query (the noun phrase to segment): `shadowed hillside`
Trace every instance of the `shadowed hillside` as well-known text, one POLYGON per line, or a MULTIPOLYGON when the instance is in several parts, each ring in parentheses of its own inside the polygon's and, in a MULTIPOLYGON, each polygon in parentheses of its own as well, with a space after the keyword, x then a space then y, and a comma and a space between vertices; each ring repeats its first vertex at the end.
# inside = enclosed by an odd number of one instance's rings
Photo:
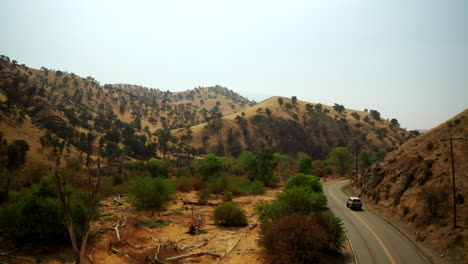
POLYGON ((468 148, 467 144, 468 132, 468 109, 453 118, 431 130, 407 142, 398 149, 388 154, 383 161, 372 166, 356 179, 352 181, 352 186, 358 190, 363 196, 367 197, 376 203, 383 205, 413 225, 421 230, 419 239, 441 242, 434 246, 442 250, 453 248, 460 250, 459 255, 466 246, 466 231, 468 216, 466 204, 468 186, 467 182, 468 172, 468 148), (451 138, 464 138, 453 142, 453 149, 454 153, 457 191, 456 198, 458 216, 457 221, 462 228, 452 232, 453 222, 451 159, 450 143, 441 139, 451 138))
POLYGON ((385 150, 389 151, 397 147, 413 135, 400 127, 396 118, 390 122, 380 117, 380 113, 374 110, 368 112, 346 109, 342 105, 336 104, 332 107, 320 104, 314 104, 302 101, 280 97, 272 97, 240 113, 233 114, 220 118, 215 118, 205 124, 201 124, 192 128, 193 134, 192 144, 197 148, 201 148, 208 152, 213 152, 219 155, 228 155, 237 156, 242 149, 257 150, 268 146, 278 153, 294 154, 298 152, 303 152, 307 153, 316 159, 324 159, 333 147, 346 146, 355 151, 356 147, 360 150, 372 151, 385 150))

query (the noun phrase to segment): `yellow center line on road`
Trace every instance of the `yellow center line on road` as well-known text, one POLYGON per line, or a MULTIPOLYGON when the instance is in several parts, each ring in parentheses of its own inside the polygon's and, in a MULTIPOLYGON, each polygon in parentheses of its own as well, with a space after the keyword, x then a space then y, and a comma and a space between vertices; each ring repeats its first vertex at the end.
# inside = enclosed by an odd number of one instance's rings
MULTIPOLYGON (((385 252, 387 256, 392 264, 396 264, 396 263, 392 256, 389 252, 387 248, 385 246, 382 241, 374 231, 363 221, 361 217, 358 216, 355 212, 351 211, 350 212, 358 218, 368 229, 371 233, 376 239, 385 252)), ((347 208, 347 207, 343 205, 340 201, 330 190, 330 194, 338 203, 347 208)))

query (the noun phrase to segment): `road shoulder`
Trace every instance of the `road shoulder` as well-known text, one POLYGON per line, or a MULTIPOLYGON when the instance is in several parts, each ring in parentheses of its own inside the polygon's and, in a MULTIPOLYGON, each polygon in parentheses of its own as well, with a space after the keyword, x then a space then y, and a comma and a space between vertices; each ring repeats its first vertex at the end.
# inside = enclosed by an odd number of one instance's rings
MULTIPOLYGON (((437 254, 433 253, 433 250, 428 246, 424 244, 417 241, 417 233, 399 216, 390 212, 387 208, 373 203, 369 201, 362 197, 360 197, 367 209, 377 216, 379 217, 405 237, 411 244, 417 248, 430 263, 435 264, 440 264, 447 263, 446 260, 440 258, 437 254)), ((351 196, 355 196, 355 192, 350 188, 348 183, 342 190, 346 195, 351 196)))

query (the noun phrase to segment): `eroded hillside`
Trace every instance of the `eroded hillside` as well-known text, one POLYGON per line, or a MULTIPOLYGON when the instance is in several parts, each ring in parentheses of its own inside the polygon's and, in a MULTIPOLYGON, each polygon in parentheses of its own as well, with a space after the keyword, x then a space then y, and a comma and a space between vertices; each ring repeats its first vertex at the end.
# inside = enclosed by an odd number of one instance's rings
POLYGON ((466 261, 467 256, 463 249, 467 248, 465 227, 467 227, 468 215, 466 200, 468 193, 467 179, 468 175, 468 149, 467 145, 468 131, 468 110, 465 111, 435 128, 409 141, 398 149, 388 154, 383 161, 371 167, 356 179, 352 181, 352 186, 358 190, 361 195, 366 197, 376 203, 384 206, 401 217, 411 225, 421 231, 417 239, 432 241, 434 247, 442 252, 449 249, 455 249, 459 257, 463 256, 466 261), (456 185, 457 222, 460 228, 453 231, 452 183, 450 142, 441 140, 451 138, 463 138, 452 142, 455 163, 456 185))

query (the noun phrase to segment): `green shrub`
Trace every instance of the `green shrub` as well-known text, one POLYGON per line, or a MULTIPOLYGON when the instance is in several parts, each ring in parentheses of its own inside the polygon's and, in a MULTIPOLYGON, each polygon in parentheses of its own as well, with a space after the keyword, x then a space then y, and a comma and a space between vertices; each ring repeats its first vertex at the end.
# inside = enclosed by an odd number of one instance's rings
POLYGON ((255 181, 251 183, 250 188, 250 194, 257 195, 264 194, 266 190, 262 182, 258 181, 255 181))
POLYGON ((276 220, 284 216, 295 214, 299 214, 308 215, 316 212, 320 212, 324 210, 327 202, 326 196, 322 193, 312 192, 303 188, 295 187, 286 191, 285 191, 279 195, 277 199, 270 201, 262 201, 258 202, 255 208, 255 213, 261 223, 268 223, 274 220, 276 220))
POLYGON ((262 225, 261 227, 259 244, 265 248, 267 254, 265 254, 267 263, 276 263, 280 264, 285 263, 334 263, 330 258, 337 254, 342 246, 344 239, 344 231, 341 222, 337 221, 334 216, 325 214, 317 214, 309 215, 291 214, 293 215, 284 216, 268 225, 262 225))
POLYGON ((229 183, 227 179, 227 178, 222 176, 222 177, 210 179, 210 180, 208 184, 208 189, 210 193, 215 194, 220 194, 224 192, 228 187, 229 183))
POLYGON ((199 189, 197 193, 198 202, 203 204, 207 203, 210 196, 210 192, 205 188, 201 189, 199 189))
POLYGON ((146 165, 147 170, 150 172, 153 177, 162 177, 167 178, 168 176, 168 164, 165 162, 161 160, 154 158, 150 158, 152 159, 149 159, 146 165))
MULTIPOLYGON (((16 199, 4 204, 0 208, 0 229, 7 233, 12 235, 17 238, 40 239, 56 239, 66 241, 68 238, 68 233, 65 221, 65 217, 59 200, 56 194, 55 185, 50 177, 45 177, 40 180, 39 184, 34 184, 29 188, 24 190, 16 199)), ((85 220, 87 213, 88 205, 91 198, 91 194, 87 192, 77 190, 69 186, 65 190, 70 203, 71 214, 74 222, 78 237, 82 235, 85 220)), ((99 212, 94 212, 94 218, 97 218, 99 212)))
POLYGON ((153 220, 141 219, 137 219, 134 221, 134 225, 139 226, 139 225, 143 225, 149 227, 149 228, 162 227, 169 225, 169 223, 163 220, 158 218, 158 219, 153 220))
POLYGON ((245 215, 244 210, 235 204, 230 202, 226 202, 217 206, 214 212, 213 219, 216 224, 221 224, 227 226, 243 226, 247 225, 247 220, 245 215))
POLYGON ((192 182, 190 178, 184 176, 179 178, 178 178, 176 182, 176 188, 178 191, 185 192, 190 192, 193 188, 192 186, 192 182))
POLYGON ((130 188, 130 195, 135 206, 140 209, 150 209, 158 211, 162 208, 162 206, 169 202, 174 192, 174 187, 170 181, 166 179, 164 179, 157 177, 159 178, 139 178, 134 180, 130 188))
POLYGON ((288 190, 293 188, 296 187, 300 187, 313 192, 323 192, 322 186, 319 181, 319 180, 316 176, 304 174, 302 173, 297 173, 297 174, 293 176, 286 181, 284 185, 284 190, 288 190))
POLYGON ((222 200, 225 202, 231 202, 233 199, 233 193, 229 191, 228 191, 224 193, 222 200))
POLYGON ((302 156, 298 161, 298 173, 311 174, 312 172, 312 161, 311 157, 304 153, 306 155, 302 155, 302 156))
POLYGON ((205 159, 203 163, 199 166, 199 172, 201 173, 203 181, 206 181, 210 179, 215 178, 222 176, 223 172, 224 172, 224 168, 221 162, 218 157, 214 154, 208 154, 205 159))
POLYGON ((112 177, 112 184, 114 185, 118 185, 123 183, 123 179, 121 174, 114 174, 112 177))
POLYGON ((142 171, 146 170, 146 167, 145 162, 139 161, 133 161, 125 163, 124 167, 130 170, 138 171, 142 171))

